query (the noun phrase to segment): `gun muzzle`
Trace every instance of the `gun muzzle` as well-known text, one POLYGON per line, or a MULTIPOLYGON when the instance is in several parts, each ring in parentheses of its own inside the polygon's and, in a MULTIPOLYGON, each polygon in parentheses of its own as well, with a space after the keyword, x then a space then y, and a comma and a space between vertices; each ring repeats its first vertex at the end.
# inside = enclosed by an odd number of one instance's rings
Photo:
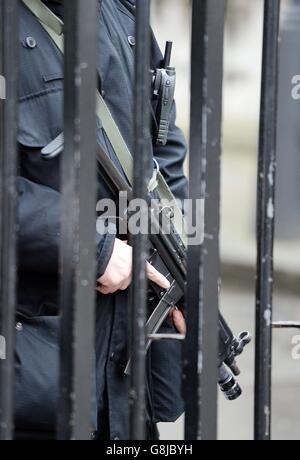
POLYGON ((228 371, 224 364, 219 369, 219 385, 221 390, 224 394, 227 400, 231 401, 235 400, 241 396, 242 392, 242 390, 238 383, 231 372, 228 371))

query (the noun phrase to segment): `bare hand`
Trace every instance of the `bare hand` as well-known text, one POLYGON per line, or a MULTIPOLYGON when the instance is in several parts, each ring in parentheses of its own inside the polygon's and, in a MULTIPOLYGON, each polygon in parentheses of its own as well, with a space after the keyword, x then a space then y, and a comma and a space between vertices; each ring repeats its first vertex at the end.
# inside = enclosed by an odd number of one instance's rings
MULTIPOLYGON (((131 283, 132 273, 132 248, 126 243, 116 238, 112 255, 105 272, 97 281, 99 285, 96 290, 103 294, 109 294, 114 293, 120 290, 126 290, 131 283)), ((168 289, 170 285, 169 281, 151 265, 147 262, 147 273, 148 279, 164 289, 168 289)))

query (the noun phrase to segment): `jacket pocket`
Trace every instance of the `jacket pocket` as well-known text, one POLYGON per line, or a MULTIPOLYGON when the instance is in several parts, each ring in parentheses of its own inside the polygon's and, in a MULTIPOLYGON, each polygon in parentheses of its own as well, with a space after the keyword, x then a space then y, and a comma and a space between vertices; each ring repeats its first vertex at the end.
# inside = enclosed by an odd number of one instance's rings
POLYGON ((19 111, 18 115, 19 119, 18 142, 24 146, 31 147, 42 148, 54 139, 63 129, 63 79, 61 73, 57 73, 44 76, 44 84, 38 92, 25 95, 19 98, 19 111))

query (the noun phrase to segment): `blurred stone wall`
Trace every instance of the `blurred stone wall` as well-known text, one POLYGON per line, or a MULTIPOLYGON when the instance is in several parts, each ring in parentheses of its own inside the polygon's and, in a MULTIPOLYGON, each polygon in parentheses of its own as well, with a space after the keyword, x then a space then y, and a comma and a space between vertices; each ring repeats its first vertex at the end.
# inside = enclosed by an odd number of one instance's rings
POLYGON ((189 127, 190 90, 189 92, 190 72, 190 39, 191 27, 190 0, 152 0, 152 24, 156 37, 163 52, 166 41, 170 40, 174 42, 172 64, 176 65, 177 73, 176 97, 177 107, 177 122, 184 131, 187 136, 189 127))
MULTIPOLYGON (((225 119, 237 119, 256 117, 259 91, 261 48, 261 20, 262 0, 243 1, 239 0, 228 0, 226 14, 225 53, 225 66, 224 70, 225 84, 225 108, 225 119), (241 86, 244 97, 240 98, 241 86)), ((179 107, 178 120, 184 131, 188 133, 189 114, 190 51, 191 19, 191 0, 152 0, 152 24, 162 50, 166 40, 174 40, 174 48, 173 61, 177 67, 178 79, 176 98, 179 107)))

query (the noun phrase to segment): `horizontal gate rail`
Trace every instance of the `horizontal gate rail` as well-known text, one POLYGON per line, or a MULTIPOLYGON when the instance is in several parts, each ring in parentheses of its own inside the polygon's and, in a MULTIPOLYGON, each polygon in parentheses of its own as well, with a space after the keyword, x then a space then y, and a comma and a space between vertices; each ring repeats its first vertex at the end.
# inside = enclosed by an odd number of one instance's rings
POLYGON ((260 129, 259 144, 258 177, 257 204, 257 269, 256 292, 256 342, 255 365, 255 440, 269 440, 271 436, 271 381, 272 359, 272 324, 273 296, 273 256, 275 193, 276 149, 277 101, 278 77, 278 48, 279 32, 280 0, 264 0, 264 30, 262 76, 260 129))
POLYGON ((0 0, 0 7, 0 147, 0 440, 7 440, 12 439, 13 433, 13 404, 14 382, 14 365, 15 313, 16 261, 16 189, 17 141, 17 98, 18 90, 17 86, 18 72, 17 32, 18 28, 18 2, 14 0, 0 0))

